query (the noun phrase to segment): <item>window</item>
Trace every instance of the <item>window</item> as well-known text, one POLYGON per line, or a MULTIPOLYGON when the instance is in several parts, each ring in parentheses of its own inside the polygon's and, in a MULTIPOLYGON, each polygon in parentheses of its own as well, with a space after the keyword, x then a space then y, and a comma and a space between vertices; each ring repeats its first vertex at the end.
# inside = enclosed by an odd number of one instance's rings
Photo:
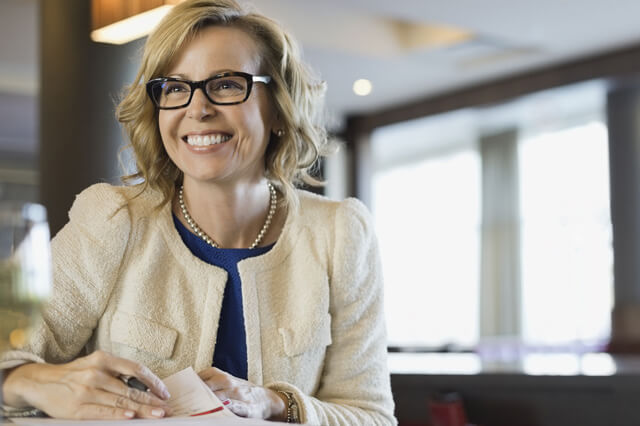
POLYGON ((613 257, 609 202, 609 180, 606 126, 601 118, 604 101, 603 91, 596 86, 584 86, 531 96, 510 104, 482 110, 464 111, 397 124, 376 130, 372 136, 373 175, 371 204, 380 245, 385 283, 385 301, 390 346, 438 348, 445 346, 472 348, 495 337, 524 341, 527 346, 596 346, 606 342, 610 333, 610 316, 613 300, 613 257), (512 176, 517 181, 512 198, 494 212, 513 211, 515 250, 514 256, 506 256, 504 247, 492 256, 485 256, 495 247, 482 216, 488 211, 486 203, 505 203, 505 196, 500 187, 492 183, 500 173, 483 174, 482 167, 500 168, 500 151, 486 149, 493 139, 489 136, 496 128, 511 129, 513 156, 513 162, 502 176, 512 176), (480 325, 515 317, 516 325, 503 330, 480 325), (506 277, 506 284, 485 286, 486 277, 506 277), (506 292, 512 297, 487 297, 486 292, 506 292))
POLYGON ((613 261, 611 223, 609 209, 608 148, 607 128, 601 120, 552 132, 546 132, 524 138, 519 147, 521 210, 522 268, 522 315, 524 340, 541 344, 566 344, 574 341, 595 344, 608 340, 610 332, 610 317, 613 304, 613 261))
POLYGON ((378 236, 384 261, 384 275, 386 286, 385 299, 387 311, 394 314, 387 316, 390 340, 390 344, 400 346, 457 344, 468 345, 475 343, 478 336, 477 318, 478 314, 478 250, 479 200, 478 176, 480 171, 477 153, 471 150, 463 150, 377 174, 374 183, 375 202, 374 207, 378 236))
POLYGON ((425 346, 432 347, 453 344, 467 347, 478 340, 478 296, 480 193, 480 163, 478 153, 467 135, 457 135, 458 139, 447 141, 435 140, 414 123, 406 128, 387 129, 374 134, 373 149, 376 160, 376 172, 373 180, 372 205, 383 264, 389 346, 425 346), (422 151, 423 155, 415 155, 415 151, 422 151), (388 152, 389 145, 394 148, 388 152))

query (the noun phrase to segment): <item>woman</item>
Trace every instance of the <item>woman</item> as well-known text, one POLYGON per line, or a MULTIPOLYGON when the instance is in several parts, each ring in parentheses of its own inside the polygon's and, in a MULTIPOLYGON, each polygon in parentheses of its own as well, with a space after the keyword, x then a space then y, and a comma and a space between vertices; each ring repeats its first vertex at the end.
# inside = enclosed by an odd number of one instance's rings
POLYGON ((131 140, 139 172, 130 178, 142 178, 145 183, 122 187, 95 184, 78 196, 70 212, 70 222, 53 238, 54 293, 28 348, 8 353, 0 367, 8 370, 3 386, 5 408, 35 407, 56 418, 156 418, 169 415, 166 389, 160 379, 192 365, 202 379, 237 415, 311 424, 395 424, 387 367, 381 277, 377 248, 368 212, 353 198, 339 203, 293 188, 297 182, 313 182, 307 173, 323 149, 326 138, 317 118, 323 90, 302 64, 292 39, 272 21, 260 15, 243 11, 234 0, 189 0, 176 6, 148 39, 138 76, 119 106, 118 115, 131 140), (127 387, 117 378, 121 374, 136 376, 152 390, 145 393, 127 387))

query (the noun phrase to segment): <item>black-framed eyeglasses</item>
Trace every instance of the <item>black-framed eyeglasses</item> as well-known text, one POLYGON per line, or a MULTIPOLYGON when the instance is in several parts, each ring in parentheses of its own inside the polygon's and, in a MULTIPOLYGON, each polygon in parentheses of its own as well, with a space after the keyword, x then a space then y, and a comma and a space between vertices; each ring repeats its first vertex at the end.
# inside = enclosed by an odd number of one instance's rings
POLYGON ((200 88, 211 103, 218 105, 231 105, 243 103, 248 99, 254 83, 259 82, 267 85, 271 80, 271 76, 261 75, 253 75, 242 72, 224 72, 200 81, 191 81, 179 78, 169 77, 163 77, 150 80, 146 84, 147 93, 158 109, 176 109, 186 107, 191 101, 195 90, 200 88))

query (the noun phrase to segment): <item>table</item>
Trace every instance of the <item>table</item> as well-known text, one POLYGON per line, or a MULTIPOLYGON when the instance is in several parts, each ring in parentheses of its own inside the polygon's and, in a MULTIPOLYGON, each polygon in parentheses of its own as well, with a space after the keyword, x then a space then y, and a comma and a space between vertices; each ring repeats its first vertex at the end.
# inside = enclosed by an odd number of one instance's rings
POLYGON ((115 420, 97 421, 75 420, 65 420, 45 418, 16 418, 9 421, 3 420, 1 425, 18 424, 29 426, 47 426, 51 425, 66 426, 75 426, 79 425, 100 426, 143 425, 159 425, 174 426, 178 425, 193 426, 213 426, 217 425, 232 426, 274 426, 287 424, 283 423, 256 419, 234 418, 227 417, 198 419, 196 418, 172 418, 171 417, 156 420, 152 419, 115 420))
POLYGON ((565 426, 571 425, 592 426, 614 425, 619 426, 638 426, 638 402, 640 398, 640 356, 614 356, 604 353, 534 353, 519 357, 495 357, 491 359, 471 353, 390 353, 389 362, 392 387, 396 404, 396 416, 401 423, 414 424, 428 424, 427 401, 433 394, 454 391, 462 397, 469 422, 492 426, 565 426))

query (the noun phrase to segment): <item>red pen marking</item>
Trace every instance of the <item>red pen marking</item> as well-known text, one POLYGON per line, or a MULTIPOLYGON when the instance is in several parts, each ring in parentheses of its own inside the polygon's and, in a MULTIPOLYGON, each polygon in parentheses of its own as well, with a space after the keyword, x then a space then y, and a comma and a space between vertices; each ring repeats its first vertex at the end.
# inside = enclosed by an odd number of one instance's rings
POLYGON ((208 411, 203 412, 190 415, 191 416, 199 416, 214 413, 219 411, 223 409, 224 407, 222 406, 220 406, 218 407, 208 411))

